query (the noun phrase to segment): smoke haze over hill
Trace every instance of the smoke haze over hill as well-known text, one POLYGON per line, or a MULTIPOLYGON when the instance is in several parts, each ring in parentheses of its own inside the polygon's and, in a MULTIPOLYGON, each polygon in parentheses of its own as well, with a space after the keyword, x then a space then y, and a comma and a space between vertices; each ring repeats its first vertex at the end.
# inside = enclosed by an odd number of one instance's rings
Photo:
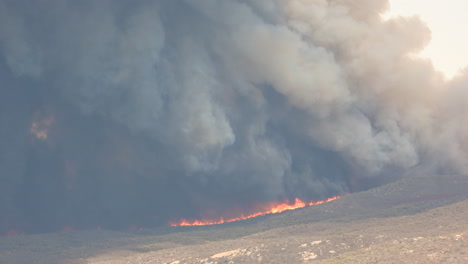
POLYGON ((416 17, 381 20, 380 15, 389 6, 385 0, 281 0, 263 1, 249 0, 71 1, 0 1, 0 232, 15 229, 31 232, 56 230, 68 225, 83 228, 101 226, 119 228, 131 225, 160 225, 179 217, 194 217, 205 211, 249 206, 252 201, 272 201, 287 198, 319 199, 372 187, 409 174, 466 173, 468 144, 465 116, 468 106, 468 72, 462 72, 452 80, 446 80, 428 61, 411 56, 430 41, 430 30, 416 17))

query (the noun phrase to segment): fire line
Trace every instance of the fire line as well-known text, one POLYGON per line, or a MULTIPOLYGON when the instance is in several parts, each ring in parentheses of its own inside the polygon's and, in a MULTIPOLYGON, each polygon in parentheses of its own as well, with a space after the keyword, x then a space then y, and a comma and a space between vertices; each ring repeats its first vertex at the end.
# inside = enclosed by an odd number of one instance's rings
POLYGON ((325 203, 341 198, 343 196, 335 196, 324 200, 306 202, 299 199, 300 198, 295 198, 293 203, 287 200, 283 202, 274 202, 268 203, 262 206, 261 205, 262 209, 257 212, 245 215, 241 215, 238 217, 232 218, 228 218, 220 217, 216 219, 208 219, 192 220, 182 219, 168 223, 169 226, 197 226, 214 225, 248 219, 256 217, 261 216, 272 214, 277 214, 286 211, 293 210, 310 206, 317 205, 325 203))

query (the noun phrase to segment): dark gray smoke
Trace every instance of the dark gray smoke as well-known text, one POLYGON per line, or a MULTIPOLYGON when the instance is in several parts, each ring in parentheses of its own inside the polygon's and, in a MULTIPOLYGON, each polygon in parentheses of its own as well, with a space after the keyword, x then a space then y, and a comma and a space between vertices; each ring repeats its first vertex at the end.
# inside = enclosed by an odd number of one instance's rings
POLYGON ((418 18, 400 18, 384 21, 379 17, 389 4, 384 0, 270 0, 170 0, 148 1, 0 0, 0 231, 15 229, 29 232, 57 230, 64 226, 121 228, 133 224, 145 226, 160 225, 179 217, 195 217, 207 209, 221 211, 233 207, 246 207, 254 201, 273 200, 296 197, 318 199, 368 188, 414 173, 465 173, 467 164, 468 133, 465 120, 468 77, 466 72, 449 82, 427 61, 409 56, 422 48, 430 40, 430 32, 418 18))

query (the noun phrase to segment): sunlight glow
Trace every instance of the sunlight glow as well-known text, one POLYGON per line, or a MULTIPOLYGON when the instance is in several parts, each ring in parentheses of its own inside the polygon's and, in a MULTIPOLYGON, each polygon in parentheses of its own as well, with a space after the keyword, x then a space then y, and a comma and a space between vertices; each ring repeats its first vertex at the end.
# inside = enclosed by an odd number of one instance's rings
POLYGON ((430 43, 419 55, 419 56, 431 59, 435 67, 444 73, 449 78, 455 75, 461 69, 468 66, 468 34, 466 34, 466 28, 468 25, 468 0, 463 0, 389 0, 390 4, 390 11, 382 17, 387 18, 402 16, 409 16, 416 15, 426 22, 432 33, 432 39, 430 43))

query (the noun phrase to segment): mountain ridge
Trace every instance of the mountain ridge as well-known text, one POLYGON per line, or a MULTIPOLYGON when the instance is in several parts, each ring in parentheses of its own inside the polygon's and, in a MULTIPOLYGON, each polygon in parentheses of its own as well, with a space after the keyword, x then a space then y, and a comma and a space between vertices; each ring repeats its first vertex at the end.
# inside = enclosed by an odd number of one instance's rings
POLYGON ((462 263, 466 261, 464 250, 468 233, 468 177, 463 175, 446 175, 442 176, 420 176, 408 177, 392 183, 362 192, 350 194, 332 202, 248 220, 212 226, 186 227, 165 227, 132 231, 80 231, 10 237, 0 237, 0 263, 19 264, 31 263, 46 264, 93 264, 188 263, 308 263, 356 263, 431 262, 462 263))

